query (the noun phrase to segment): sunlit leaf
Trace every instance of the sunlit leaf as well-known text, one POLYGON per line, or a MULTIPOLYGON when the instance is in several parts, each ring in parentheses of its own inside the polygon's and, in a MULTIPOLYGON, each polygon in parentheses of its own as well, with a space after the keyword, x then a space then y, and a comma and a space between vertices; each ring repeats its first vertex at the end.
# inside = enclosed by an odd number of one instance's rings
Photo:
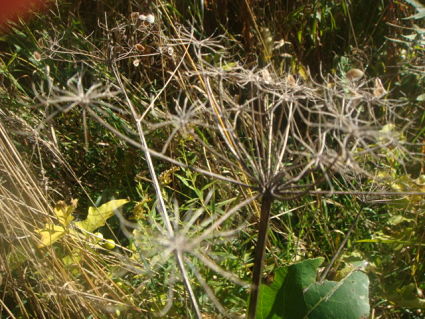
POLYGON ((39 248, 46 247, 51 245, 62 237, 66 232, 70 224, 74 218, 72 215, 75 210, 77 206, 78 200, 72 199, 70 206, 63 201, 59 201, 54 208, 54 213, 58 220, 61 225, 57 225, 50 223, 46 224, 44 228, 36 230, 41 236, 40 240, 41 242, 38 246, 39 248))
POLYGON ((288 267, 279 269, 276 273, 275 281, 269 286, 262 285, 260 291, 259 306, 256 318, 285 319, 359 319, 368 318, 370 309, 369 300, 369 278, 355 265, 346 277, 339 281, 331 281, 325 280, 321 282, 316 281, 318 267, 322 264, 324 258, 315 258, 306 260, 288 267))
POLYGON ((107 220, 114 215, 114 211, 129 201, 121 198, 120 200, 113 200, 108 202, 97 208, 90 206, 87 218, 85 220, 76 222, 75 224, 76 226, 89 232, 92 232, 97 229, 105 225, 107 220))
POLYGON ((63 201, 59 201, 54 208, 54 212, 60 224, 66 227, 70 224, 70 223, 74 218, 72 215, 75 210, 77 206, 78 200, 76 199, 72 199, 70 205, 68 205, 63 201))
POLYGON ((396 216, 392 216, 388 221, 388 224, 394 226, 401 224, 403 222, 414 222, 414 220, 413 219, 407 218, 401 215, 394 215, 396 216))
POLYGON ((55 242, 65 235, 66 231, 66 230, 63 226, 51 224, 46 224, 46 226, 42 229, 36 231, 41 235, 40 241, 42 242, 37 246, 40 248, 50 246, 55 242))

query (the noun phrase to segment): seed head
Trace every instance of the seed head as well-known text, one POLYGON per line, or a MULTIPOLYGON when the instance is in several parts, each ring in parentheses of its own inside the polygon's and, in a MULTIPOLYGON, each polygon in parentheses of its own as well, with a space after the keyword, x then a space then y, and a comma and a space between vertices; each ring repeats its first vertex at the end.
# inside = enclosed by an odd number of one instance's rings
POLYGON ((351 68, 346 74, 346 78, 351 81, 357 81, 361 79, 364 75, 364 72, 362 70, 355 68, 351 68))

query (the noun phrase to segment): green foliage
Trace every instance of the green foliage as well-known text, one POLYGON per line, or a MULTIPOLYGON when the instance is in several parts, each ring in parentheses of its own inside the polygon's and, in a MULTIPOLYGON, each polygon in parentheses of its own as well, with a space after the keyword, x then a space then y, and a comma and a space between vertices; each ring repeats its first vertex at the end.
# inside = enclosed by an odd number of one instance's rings
MULTIPOLYGON (((374 244, 374 248, 369 246, 369 250, 373 251, 374 258, 370 259, 374 265, 373 273, 381 278, 380 286, 381 294, 394 303, 401 307, 419 308, 424 309, 425 304, 422 297, 424 264, 419 257, 424 246, 423 238, 425 226, 423 217, 425 204, 423 196, 413 195, 404 196, 396 200, 388 201, 385 212, 386 218, 381 222, 386 226, 371 234, 371 238, 357 240, 356 243, 369 244, 374 244), (396 254, 399 258, 390 258, 396 254)), ((393 170, 392 174, 381 172, 377 174, 397 192, 421 192, 425 190, 424 176, 422 175, 415 179, 408 175, 397 175, 393 170)))
POLYGON ((281 318, 292 319, 320 319, 324 318, 331 319, 361 319, 366 318, 369 314, 370 309, 369 302, 369 281, 368 276, 361 271, 359 267, 353 267, 346 277, 337 282, 325 280, 322 282, 316 282, 317 273, 318 267, 323 263, 323 258, 318 258, 314 259, 308 259, 293 265, 276 270, 274 282, 270 286, 265 285, 261 285, 259 306, 257 314, 257 319, 277 319, 281 318))

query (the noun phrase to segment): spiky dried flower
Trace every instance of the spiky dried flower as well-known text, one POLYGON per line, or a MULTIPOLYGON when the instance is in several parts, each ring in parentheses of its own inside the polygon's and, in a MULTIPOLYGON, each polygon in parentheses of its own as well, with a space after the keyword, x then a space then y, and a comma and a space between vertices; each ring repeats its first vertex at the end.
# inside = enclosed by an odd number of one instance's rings
POLYGON ((214 190, 210 190, 203 202, 201 207, 183 211, 175 199, 172 219, 173 229, 173 235, 170 234, 162 219, 153 212, 148 221, 140 222, 132 235, 134 250, 132 260, 140 263, 140 273, 144 274, 150 278, 166 276, 162 280, 168 287, 168 299, 165 306, 158 314, 164 315, 169 311, 174 298, 175 284, 180 280, 178 262, 174 255, 180 256, 185 263, 188 269, 187 275, 190 277, 190 281, 202 287, 216 309, 224 315, 231 315, 222 305, 214 293, 214 290, 201 275, 208 269, 224 279, 238 285, 248 287, 248 284, 220 266, 220 258, 214 254, 213 247, 224 243, 246 225, 241 225, 236 229, 229 229, 225 228, 226 223, 244 207, 255 199, 254 197, 244 201, 229 209, 224 210, 220 202, 212 207, 209 203, 214 194, 214 190), (214 208, 214 215, 209 209, 214 208))

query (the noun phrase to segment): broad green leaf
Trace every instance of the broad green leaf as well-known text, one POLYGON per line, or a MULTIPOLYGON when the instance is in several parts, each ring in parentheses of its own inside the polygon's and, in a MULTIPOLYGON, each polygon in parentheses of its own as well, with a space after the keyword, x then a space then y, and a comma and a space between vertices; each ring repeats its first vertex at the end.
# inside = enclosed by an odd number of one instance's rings
POLYGON ((306 289, 304 293, 304 298, 309 310, 305 318, 314 319, 364 319, 369 317, 370 306, 369 305, 369 295, 368 291, 369 285, 369 280, 366 274, 360 271, 354 271, 339 282, 329 281, 325 281, 322 283, 315 283, 306 289))
POLYGON ((104 226, 107 220, 114 215, 114 211, 129 201, 121 198, 120 200, 113 200, 106 203, 97 208, 91 206, 89 209, 87 218, 85 220, 76 222, 75 224, 76 226, 89 232, 92 232, 101 227, 104 226))
POLYGON ((258 303, 257 308, 257 319, 276 319, 281 318, 276 313, 279 306, 278 302, 276 303, 274 302, 282 299, 282 290, 280 289, 286 277, 288 268, 283 266, 275 271, 274 280, 271 285, 261 285, 259 293, 258 303))
POLYGON ((356 267, 344 278, 340 281, 330 281, 316 282, 317 270, 323 261, 323 257, 314 259, 309 259, 277 271, 277 275, 275 281, 269 286, 262 285, 260 289, 259 307, 257 313, 257 318, 264 319, 358 319, 367 318, 370 310, 368 289, 369 287, 369 280, 367 276, 356 267))
POLYGON ((313 283, 316 278, 316 269, 323 263, 323 258, 318 258, 314 259, 309 259, 297 264, 281 268, 276 271, 276 276, 274 282, 269 286, 265 285, 261 285, 258 303, 257 318, 262 319, 280 319, 278 318, 293 319, 302 318, 306 311, 306 306, 303 299, 303 289, 313 283), (292 317, 287 317, 289 313, 292 317))

